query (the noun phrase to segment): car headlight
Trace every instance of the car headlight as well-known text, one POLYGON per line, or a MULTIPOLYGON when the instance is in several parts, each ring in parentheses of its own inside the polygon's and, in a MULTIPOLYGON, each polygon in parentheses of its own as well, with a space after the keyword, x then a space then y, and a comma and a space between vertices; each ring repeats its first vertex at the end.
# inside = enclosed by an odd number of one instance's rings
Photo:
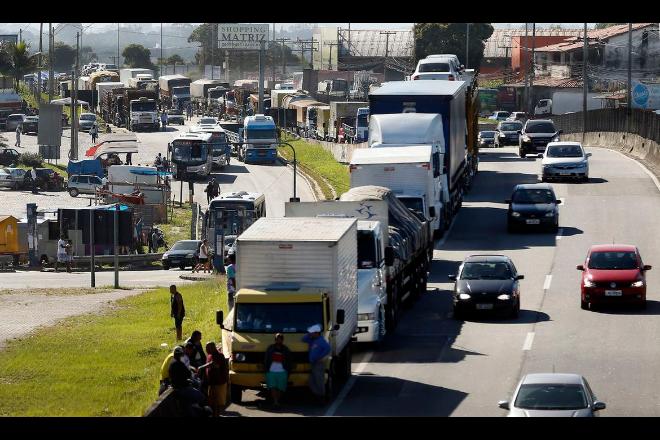
POLYGON ((498 300, 509 300, 511 299, 511 295, 507 294, 502 294, 497 297, 498 300))
POLYGON ((644 281, 642 280, 638 280, 640 281, 633 282, 631 285, 631 287, 635 287, 637 288, 645 286, 644 285, 644 281))
POLYGON ((499 136, 500 138, 504 138, 507 136, 503 133, 500 133, 499 136))
POLYGON ((471 298, 471 296, 469 294, 465 293, 461 293, 458 295, 459 299, 463 300, 467 300, 471 298))
POLYGON ((523 139, 524 142, 529 142, 532 140, 528 137, 530 136, 524 135, 522 139, 523 139))
POLYGON ((560 137, 559 136, 555 136, 553 139, 554 142, 556 142, 560 140, 560 137))
POLYGON ((555 215, 554 212, 549 212, 545 214, 545 217, 553 217, 555 215))
POLYGON ((511 216, 514 217, 520 217, 521 215, 520 213, 516 212, 512 212, 511 216))
POLYGON ((189 254, 185 257, 190 258, 194 258, 194 254, 189 254))
POLYGON ((169 256, 169 254, 168 253, 164 253, 162 257, 163 260, 167 259, 169 256))
POLYGON ((588 279, 584 279, 584 287, 591 288, 596 286, 596 284, 590 280, 588 279))
POLYGON ((236 362, 245 362, 246 360, 246 355, 242 353, 234 353, 233 356, 233 360, 236 362))
POLYGON ((358 314, 357 316, 357 320, 360 321, 372 321, 376 319, 376 313, 364 313, 362 314, 358 314))

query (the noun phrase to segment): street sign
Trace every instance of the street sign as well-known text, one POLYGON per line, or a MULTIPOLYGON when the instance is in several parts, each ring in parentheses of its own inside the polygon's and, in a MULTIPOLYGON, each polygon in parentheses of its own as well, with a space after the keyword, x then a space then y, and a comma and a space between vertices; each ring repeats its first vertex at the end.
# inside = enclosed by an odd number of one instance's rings
POLYGON ((660 109, 660 84, 644 83, 632 80, 632 108, 636 108, 652 110, 660 109))
POLYGON ((218 47, 221 49, 246 49, 259 50, 261 47, 261 42, 267 42, 269 33, 269 24, 219 24, 218 33, 218 47))

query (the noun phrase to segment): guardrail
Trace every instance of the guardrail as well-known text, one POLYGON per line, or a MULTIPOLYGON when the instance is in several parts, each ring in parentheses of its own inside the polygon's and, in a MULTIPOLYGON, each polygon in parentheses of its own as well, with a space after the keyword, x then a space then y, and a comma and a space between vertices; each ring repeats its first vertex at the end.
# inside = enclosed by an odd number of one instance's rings
POLYGON ((636 134, 644 138, 660 143, 660 115, 648 110, 632 109, 629 119, 627 113, 628 109, 624 108, 616 109, 598 109, 587 111, 587 119, 586 130, 583 130, 583 112, 570 113, 551 117, 557 129, 561 129, 564 133, 599 132, 616 132, 636 134))

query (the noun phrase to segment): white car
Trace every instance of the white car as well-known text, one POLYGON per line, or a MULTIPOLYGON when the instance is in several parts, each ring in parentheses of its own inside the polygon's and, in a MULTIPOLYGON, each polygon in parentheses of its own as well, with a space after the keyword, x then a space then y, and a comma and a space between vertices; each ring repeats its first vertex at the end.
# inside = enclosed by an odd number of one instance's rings
POLYGON ((97 190, 103 187, 102 180, 98 176, 94 175, 75 175, 70 177, 67 186, 69 194, 73 197, 76 197, 80 194, 95 194, 97 190))
POLYGON ((541 180, 545 182, 551 179, 569 179, 587 182, 589 179, 589 168, 588 159, 592 153, 586 153, 579 142, 549 142, 545 151, 540 157, 542 157, 542 175, 541 180))
POLYGON ((415 72, 411 75, 411 80, 461 80, 462 70, 462 66, 458 64, 458 58, 454 55, 432 55, 420 60, 419 59, 415 72))
POLYGON ((495 111, 489 118, 489 119, 499 121, 504 121, 508 119, 510 117, 511 113, 507 111, 495 111))

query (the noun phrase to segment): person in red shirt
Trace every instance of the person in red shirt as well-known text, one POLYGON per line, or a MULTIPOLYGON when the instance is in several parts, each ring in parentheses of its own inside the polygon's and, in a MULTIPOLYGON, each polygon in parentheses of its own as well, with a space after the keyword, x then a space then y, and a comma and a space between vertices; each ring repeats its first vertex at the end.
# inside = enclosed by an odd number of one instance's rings
POLYGON ((206 345, 207 359, 207 363, 201 366, 199 370, 205 370, 207 387, 208 405, 212 408, 214 417, 218 417, 222 411, 226 408, 227 404, 228 364, 227 360, 223 354, 218 350, 215 342, 208 342, 206 345))

